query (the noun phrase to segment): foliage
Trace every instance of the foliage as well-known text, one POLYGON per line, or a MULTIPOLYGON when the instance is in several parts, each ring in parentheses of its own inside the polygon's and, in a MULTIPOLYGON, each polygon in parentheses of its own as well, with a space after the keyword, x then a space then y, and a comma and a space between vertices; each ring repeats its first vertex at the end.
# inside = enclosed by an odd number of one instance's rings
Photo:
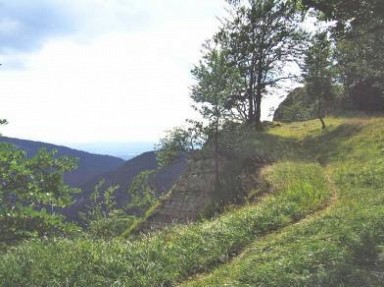
POLYGON ((334 25, 328 25, 337 48, 337 59, 340 70, 340 78, 344 84, 344 88, 349 99, 349 103, 354 109, 365 110, 382 110, 384 107, 384 88, 383 84, 384 80, 383 44, 384 30, 384 2, 380 0, 361 1, 357 0, 303 0, 302 2, 308 7, 316 9, 319 13, 319 19, 329 21, 333 21, 334 25))
POLYGON ((116 202, 114 196, 115 191, 120 187, 118 186, 111 186, 103 190, 105 184, 105 180, 100 180, 98 184, 95 187, 90 197, 92 203, 88 207, 88 212, 82 216, 88 221, 98 220, 102 218, 108 217, 115 211, 116 207, 116 202))
POLYGON ((215 167, 216 188, 219 184, 219 132, 226 120, 233 118, 233 108, 230 103, 233 86, 239 79, 236 79, 236 75, 227 64, 225 54, 216 47, 211 47, 208 42, 205 47, 207 52, 203 57, 198 66, 193 67, 192 74, 197 82, 192 88, 192 92, 191 97, 196 104, 195 109, 199 111, 203 118, 207 120, 207 126, 205 129, 209 142, 213 143, 215 167))
MULTIPOLYGON (((335 27, 336 31, 341 33, 346 32, 353 26, 362 25, 365 23, 370 22, 372 18, 379 18, 383 16, 384 10, 384 3, 380 0, 371 0, 367 1, 353 0, 302 0, 303 4, 308 7, 314 8, 322 13, 322 18, 326 20, 333 20, 337 21, 335 27), (368 14, 371 17, 367 17, 368 14)), ((379 24, 376 29, 380 28, 379 24)))
POLYGON ((74 159, 66 157, 56 157, 56 152, 42 149, 32 158, 27 158, 24 152, 16 149, 11 145, 0 143, 0 211, 1 241, 11 241, 37 235, 41 236, 53 233, 60 232, 63 226, 61 217, 55 214, 56 208, 64 207, 71 203, 73 194, 79 191, 78 189, 72 188, 64 184, 63 177, 64 173, 69 171, 76 167, 76 163, 74 159), (47 213, 48 208, 51 214, 47 213))
POLYGON ((118 209, 114 195, 115 191, 120 187, 116 186, 105 187, 105 180, 101 180, 96 186, 90 197, 91 201, 89 206, 87 206, 87 211, 81 214, 81 217, 89 235, 93 238, 97 238, 110 239, 119 235, 131 224, 135 218, 132 216, 128 216, 123 209, 118 209))
POLYGON ((345 84, 345 88, 349 95, 351 103, 354 108, 371 111, 382 110, 384 106, 384 60, 383 62, 384 53, 382 48, 384 36, 384 23, 382 29, 372 33, 367 32, 371 27, 375 27, 379 22, 383 22, 382 18, 380 19, 371 19, 371 23, 368 23, 363 26, 355 26, 345 37, 337 39, 337 47, 338 49, 337 58, 341 68, 340 72, 345 84))
POLYGON ((292 78, 285 68, 288 62, 299 62, 302 56, 305 45, 305 34, 299 26, 302 17, 294 8, 283 1, 265 0, 255 1, 231 1, 231 17, 224 22, 224 26, 215 38, 226 55, 228 65, 235 68, 241 80, 240 88, 235 93, 234 97, 238 105, 243 104, 245 108, 246 120, 252 123, 260 123, 262 97, 266 95, 268 88, 275 85, 282 80, 292 78))
POLYGON ((165 137, 161 138, 158 145, 156 147, 157 153, 156 151, 157 160, 160 166, 160 167, 169 165, 175 160, 183 153, 193 151, 198 148, 203 144, 205 140, 205 136, 202 123, 190 120, 189 123, 191 124, 188 128, 176 127, 171 130, 167 131, 165 137))
POLYGON ((331 43, 327 38, 327 33, 325 32, 314 34, 311 45, 306 53, 305 64, 303 67, 303 76, 305 83, 305 85, 308 96, 316 102, 317 110, 317 116, 321 122, 323 130, 326 128, 323 118, 326 113, 326 108, 330 106, 335 96, 334 87, 333 89, 334 76, 331 43))
POLYGON ((146 210, 155 203, 156 199, 156 192, 155 188, 151 184, 150 179, 152 175, 157 171, 154 170, 146 170, 148 171, 143 171, 138 174, 133 180, 130 187, 128 192, 130 196, 130 201, 128 207, 131 208, 136 208, 142 210, 146 210))
POLYGON ((220 49, 219 45, 215 45, 208 41, 204 46, 204 54, 198 65, 195 66, 191 72, 196 82, 192 88, 191 97, 195 104, 194 107, 203 117, 209 121, 209 126, 220 126, 221 121, 232 119, 245 119, 244 113, 238 105, 235 112, 233 109, 233 96, 236 90, 240 89, 239 84, 241 80, 236 70, 229 66, 227 55, 220 49))

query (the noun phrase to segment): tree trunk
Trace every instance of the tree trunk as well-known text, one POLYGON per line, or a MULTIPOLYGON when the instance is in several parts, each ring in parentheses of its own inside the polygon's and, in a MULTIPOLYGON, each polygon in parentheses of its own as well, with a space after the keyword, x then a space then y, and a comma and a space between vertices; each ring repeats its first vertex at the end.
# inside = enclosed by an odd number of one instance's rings
POLYGON ((254 100, 254 74, 252 70, 251 73, 248 90, 248 100, 249 104, 248 117, 248 121, 249 123, 253 123, 255 118, 255 112, 254 114, 255 109, 254 100))
POLYGON ((258 90, 256 96, 256 104, 255 119, 255 123, 258 125, 262 124, 261 123, 261 100, 262 94, 261 96, 261 91, 258 87, 258 90))
POLYGON ((257 69, 258 69, 257 82, 256 93, 255 97, 256 103, 255 118, 255 122, 258 127, 261 127, 261 106, 262 90, 262 86, 261 88, 262 82, 262 78, 263 72, 262 68, 261 61, 259 61, 257 69))
POLYGON ((318 117, 321 122, 322 126, 322 130, 325 130, 326 128, 325 122, 324 121, 321 115, 318 116, 318 117))
POLYGON ((318 101, 318 107, 317 114, 322 126, 322 130, 325 130, 326 128, 325 122, 324 122, 322 114, 322 105, 321 98, 319 98, 318 101))
POLYGON ((219 160, 218 135, 219 130, 218 129, 218 121, 216 121, 214 139, 214 150, 215 156, 214 160, 215 168, 215 180, 216 188, 218 188, 220 183, 219 178, 219 160))
POLYGON ((250 88, 248 95, 248 101, 249 105, 248 110, 248 122, 251 123, 254 121, 254 105, 252 93, 250 88))

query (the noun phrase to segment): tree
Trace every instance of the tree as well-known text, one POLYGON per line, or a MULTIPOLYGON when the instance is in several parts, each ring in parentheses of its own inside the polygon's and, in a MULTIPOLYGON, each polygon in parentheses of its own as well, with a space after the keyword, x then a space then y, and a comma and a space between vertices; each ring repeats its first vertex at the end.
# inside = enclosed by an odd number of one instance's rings
POLYGON ((228 104, 231 100, 231 94, 233 87, 236 82, 234 79, 235 75, 227 64, 225 54, 217 48, 213 48, 207 43, 205 46, 206 52, 200 62, 191 72, 197 82, 192 88, 191 97, 196 104, 194 106, 197 111, 208 121, 208 127, 205 129, 209 137, 213 140, 215 159, 215 172, 216 184, 219 185, 219 131, 223 123, 232 116, 232 107, 228 104))
POLYGON ((118 185, 110 186, 105 186, 105 180, 100 180, 98 184, 95 187, 90 197, 91 202, 87 207, 86 212, 80 214, 89 235, 96 238, 110 239, 115 237, 122 233, 126 228, 128 226, 134 221, 135 217, 127 215, 123 209, 117 207, 117 203, 115 197, 115 192, 119 187, 118 185))
POLYGON ((162 138, 160 140, 156 147, 156 152, 157 160, 161 168, 170 164, 179 156, 183 153, 192 151, 202 146, 203 142, 205 141, 204 136, 202 123, 196 121, 188 120, 190 126, 186 128, 180 127, 176 127, 172 129, 167 131, 165 136, 162 138))
POLYGON ((355 26, 343 37, 336 38, 337 48, 338 49, 337 58, 341 68, 340 70, 346 91, 354 108, 365 110, 384 110, 384 52, 383 48, 384 44, 384 29, 378 30, 374 33, 367 32, 373 27, 377 27, 377 22, 384 22, 384 19, 371 19, 370 22, 363 25, 355 26))
POLYGON ((371 0, 367 1, 355 0, 302 0, 303 4, 308 8, 313 8, 319 12, 319 19, 327 21, 333 21, 334 24, 329 25, 335 43, 337 48, 337 60, 340 67, 340 77, 343 82, 345 92, 354 108, 366 110, 380 110, 384 109, 384 54, 383 50, 384 40, 384 1, 380 0, 371 0))
POLYGON ((266 93, 267 89, 284 79, 289 79, 293 76, 286 67, 288 62, 296 62, 301 59, 305 45, 305 34, 299 26, 301 16, 294 7, 286 1, 266 0, 250 0, 246 1, 228 1, 232 8, 230 18, 225 20, 223 28, 214 38, 225 52, 230 66, 236 68, 241 79, 241 88, 236 91, 236 101, 246 103, 247 115, 246 122, 260 124, 262 98, 266 93))
MULTIPOLYGON (((335 32, 342 33, 350 31, 351 28, 358 26, 364 25, 364 23, 369 23, 373 19, 383 19, 384 13, 384 2, 381 0, 369 0, 365 1, 357 0, 302 0, 302 3, 308 8, 313 8, 321 12, 320 18, 329 21, 336 21, 336 25, 333 27, 335 32)), ((379 30, 383 30, 384 28, 383 21, 381 21, 366 31, 374 33, 379 30)))
POLYGON ((57 157, 55 151, 48 151, 42 148, 33 158, 27 158, 25 152, 19 150, 8 144, 0 143, 0 235, 0 241, 9 241, 37 235, 39 236, 46 235, 53 232, 59 232, 64 227, 62 217, 54 213, 57 207, 64 207, 72 202, 72 195, 80 190, 64 185, 63 177, 64 173, 70 171, 76 167, 76 160, 68 157, 57 157))
POLYGON ((150 182, 150 178, 157 170, 147 170, 139 173, 133 180, 129 188, 130 200, 128 207, 131 208, 135 208, 140 210, 145 211, 155 203, 156 199, 156 191, 150 182))
POLYGON ((322 32, 315 35, 312 40, 312 44, 306 53, 305 60, 305 64, 303 68, 303 76, 308 96, 316 101, 317 109, 317 116, 321 122, 322 128, 323 129, 327 128, 323 119, 325 113, 324 109, 327 102, 329 103, 334 97, 333 83, 333 66, 331 42, 328 40, 326 32, 322 32))

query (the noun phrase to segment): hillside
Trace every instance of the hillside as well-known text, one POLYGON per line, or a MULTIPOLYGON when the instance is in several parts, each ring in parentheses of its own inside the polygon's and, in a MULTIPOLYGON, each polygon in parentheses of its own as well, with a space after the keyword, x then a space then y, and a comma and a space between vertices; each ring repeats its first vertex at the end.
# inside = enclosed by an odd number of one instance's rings
MULTIPOLYGON (((118 185, 119 187, 114 196, 119 205, 122 206, 129 201, 129 197, 128 190, 134 177, 138 175, 140 172, 148 170, 154 170, 158 168, 158 164, 155 152, 147 152, 127 161, 119 167, 96 176, 80 186, 83 192, 76 196, 76 202, 70 207, 66 208, 64 212, 69 219, 77 219, 79 210, 84 212, 86 206, 90 204, 90 200, 89 196, 93 192, 94 188, 101 179, 104 179, 106 186, 111 186, 118 185)), ((186 168, 186 158, 182 156, 168 166, 162 168, 156 173, 152 179, 152 183, 159 195, 160 195, 169 190, 176 181, 184 172, 186 168)))
MULTIPOLYGON (((28 156, 34 156, 39 149, 43 147, 49 150, 57 150, 59 156, 68 156, 78 158, 78 168, 64 176, 65 181, 68 185, 81 188, 82 192, 75 195, 75 203, 62 211, 66 215, 68 219, 77 220, 79 212, 84 212, 86 208, 90 203, 89 197, 100 180, 104 179, 107 186, 118 185, 119 187, 115 194, 116 201, 121 206, 129 201, 129 197, 127 192, 132 181, 136 175, 143 171, 158 169, 158 164, 156 158, 155 152, 146 152, 127 161, 113 156, 94 154, 61 146, 41 142, 5 137, 0 137, 0 141, 12 144, 17 148, 26 152, 28 156)), ((170 189, 175 182, 184 172, 186 168, 186 158, 183 156, 170 165, 160 170, 153 178, 153 184, 159 195, 170 189)))
POLYGON ((104 155, 99 155, 77 150, 62 146, 55 145, 47 143, 33 141, 0 136, 0 142, 5 142, 13 145, 17 148, 26 152, 28 156, 34 156, 40 148, 44 147, 50 150, 57 150, 59 156, 68 156, 78 158, 78 168, 75 170, 65 175, 65 180, 67 184, 76 187, 80 187, 93 178, 108 171, 115 169, 122 165, 125 160, 115 157, 104 155))
POLYGON ((316 112, 316 106, 314 101, 309 98, 306 91, 304 87, 299 87, 290 92, 284 100, 280 103, 278 107, 275 111, 273 117, 275 121, 283 122, 306 121, 304 120, 314 119, 317 117, 316 112))
POLYGON ((27 242, 0 255, 0 282, 7 286, 240 286, 384 286, 384 160, 384 117, 362 117, 327 118, 327 131, 321 131, 319 122, 315 120, 298 123, 281 124, 270 129, 266 132, 244 131, 240 146, 233 150, 239 160, 230 164, 227 168, 232 168, 245 159, 268 159, 269 164, 263 164, 258 172, 259 185, 248 193, 252 201, 242 206, 233 206, 214 218, 191 224, 172 226, 150 235, 107 241, 86 239, 27 242))

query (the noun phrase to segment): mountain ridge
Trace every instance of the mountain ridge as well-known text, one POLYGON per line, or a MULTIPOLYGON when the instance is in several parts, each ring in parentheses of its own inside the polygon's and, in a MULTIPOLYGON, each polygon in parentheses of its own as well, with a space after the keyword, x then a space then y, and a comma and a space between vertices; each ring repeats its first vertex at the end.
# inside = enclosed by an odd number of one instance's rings
POLYGON ((35 155, 39 149, 46 148, 49 150, 57 150, 57 156, 67 156, 74 157, 79 159, 78 166, 76 169, 66 174, 64 177, 65 182, 70 186, 79 187, 87 182, 92 178, 107 171, 118 167, 124 163, 123 159, 117 157, 106 155, 101 155, 75 149, 59 145, 37 141, 15 138, 0 136, 0 142, 8 143, 26 152, 27 156, 31 157, 35 155))
POLYGON ((75 197, 75 203, 64 210, 64 213, 68 219, 77 221, 79 218, 79 212, 84 211, 90 203, 90 196, 93 191, 95 186, 102 180, 106 180, 104 183, 106 187, 113 186, 118 186, 116 191, 114 197, 119 207, 123 207, 130 199, 128 191, 131 184, 135 177, 143 171, 154 170, 158 171, 151 177, 151 185, 155 188, 157 196, 159 196, 168 191, 185 172, 187 168, 187 159, 186 155, 181 155, 172 163, 164 167, 159 167, 156 157, 156 153, 154 151, 150 151, 141 154, 127 161, 119 167, 96 176, 81 186, 82 192, 75 197))

